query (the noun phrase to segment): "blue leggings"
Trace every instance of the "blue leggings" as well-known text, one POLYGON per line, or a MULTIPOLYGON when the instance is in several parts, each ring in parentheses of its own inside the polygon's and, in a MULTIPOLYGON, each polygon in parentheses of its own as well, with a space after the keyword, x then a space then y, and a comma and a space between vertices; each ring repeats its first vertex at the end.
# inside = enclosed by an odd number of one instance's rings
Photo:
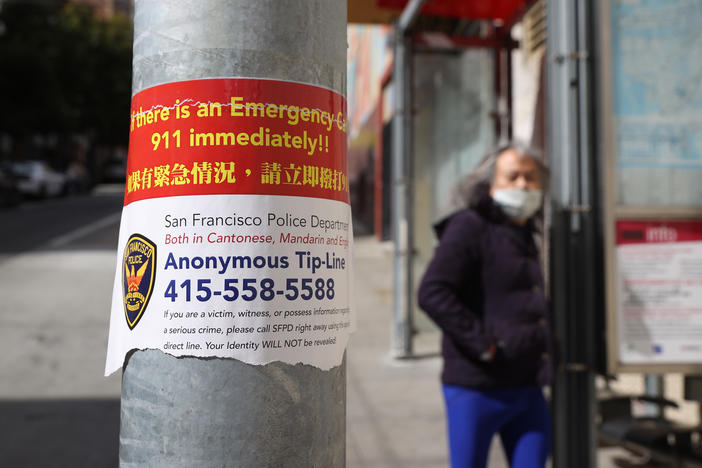
POLYGON ((451 468, 485 468, 490 444, 494 434, 499 433, 511 468, 531 468, 544 467, 550 451, 551 432, 549 411, 541 390, 536 387, 525 387, 482 391, 458 386, 442 385, 447 410, 448 430, 451 468))

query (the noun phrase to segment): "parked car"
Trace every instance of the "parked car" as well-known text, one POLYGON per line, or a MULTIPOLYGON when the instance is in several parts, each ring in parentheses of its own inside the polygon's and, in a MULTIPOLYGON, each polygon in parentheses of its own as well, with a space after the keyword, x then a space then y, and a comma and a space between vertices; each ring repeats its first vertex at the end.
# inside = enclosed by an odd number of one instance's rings
POLYGON ((9 165, 0 163, 0 206, 12 206, 18 203, 20 199, 20 195, 17 188, 16 178, 15 178, 14 173, 9 165))
POLYGON ((50 168, 45 162, 35 160, 31 161, 18 162, 13 165, 13 170, 17 179, 17 189, 23 195, 36 198, 53 197, 61 195, 65 192, 66 186, 66 177, 50 168))

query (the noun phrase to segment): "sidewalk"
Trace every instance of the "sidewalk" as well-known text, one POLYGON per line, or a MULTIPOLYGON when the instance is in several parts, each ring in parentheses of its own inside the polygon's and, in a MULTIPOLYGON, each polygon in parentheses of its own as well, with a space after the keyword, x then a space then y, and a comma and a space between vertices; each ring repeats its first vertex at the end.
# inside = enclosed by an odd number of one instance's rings
MULTIPOLYGON (((415 353, 423 357, 411 360, 395 360, 389 356, 392 312, 392 252, 390 244, 381 244, 372 237, 356 237, 354 243, 354 266, 357 330, 352 336, 347 353, 347 467, 352 468, 445 468, 449 466, 447 450, 443 400, 440 390, 439 374, 441 369, 438 333, 424 333, 415 338, 415 353)), ((599 468, 615 467, 613 457, 630 458, 626 451, 615 449, 598 449, 599 468)), ((494 438, 488 468, 508 468, 498 439, 494 438)))
POLYGON ((444 421, 438 376, 441 363, 438 353, 438 336, 432 336, 431 342, 425 345, 435 356, 422 359, 402 361, 392 359, 389 354, 392 312, 392 260, 390 246, 379 243, 372 237, 355 238, 354 261, 357 331, 352 335, 347 354, 347 371, 348 375, 347 398, 348 415, 347 426, 347 458, 349 468, 447 467, 444 421))

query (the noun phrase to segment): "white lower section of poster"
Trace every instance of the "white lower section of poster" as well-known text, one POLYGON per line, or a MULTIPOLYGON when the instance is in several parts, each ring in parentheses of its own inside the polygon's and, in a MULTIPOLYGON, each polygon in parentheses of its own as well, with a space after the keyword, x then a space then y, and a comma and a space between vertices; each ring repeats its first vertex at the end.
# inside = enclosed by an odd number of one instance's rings
POLYGON ((674 243, 621 245, 617 247, 619 274, 618 309, 618 330, 620 361, 626 364, 669 363, 702 363, 702 242, 679 242, 674 243))
MULTIPOLYGON (((263 364, 275 361, 308 364, 325 370, 340 365, 349 335, 356 328, 351 310, 352 246, 351 210, 348 204, 324 199, 258 195, 203 195, 153 199, 134 202, 124 208, 121 225, 105 374, 109 375, 121 367, 127 352, 134 349, 157 349, 175 356, 215 357, 234 358, 250 364, 263 364), (143 313, 131 330, 125 313, 124 272, 130 275, 129 260, 124 257, 125 245, 135 233, 156 245, 155 275, 151 292, 136 305, 147 303, 143 313)), ((147 285, 148 278, 139 278, 132 267, 130 280, 147 285)))

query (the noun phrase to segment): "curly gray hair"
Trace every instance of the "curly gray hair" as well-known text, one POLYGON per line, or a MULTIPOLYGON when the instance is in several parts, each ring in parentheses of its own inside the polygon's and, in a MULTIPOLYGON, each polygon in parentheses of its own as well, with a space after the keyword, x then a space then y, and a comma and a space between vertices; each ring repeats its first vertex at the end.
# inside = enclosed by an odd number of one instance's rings
POLYGON ((547 191, 550 173, 548 167, 546 166, 542 152, 518 141, 511 141, 496 147, 484 156, 473 171, 466 177, 460 188, 460 197, 466 206, 473 207, 477 205, 485 194, 489 192, 495 177, 497 159, 505 151, 512 149, 523 157, 527 157, 536 162, 539 168, 543 190, 547 191))

